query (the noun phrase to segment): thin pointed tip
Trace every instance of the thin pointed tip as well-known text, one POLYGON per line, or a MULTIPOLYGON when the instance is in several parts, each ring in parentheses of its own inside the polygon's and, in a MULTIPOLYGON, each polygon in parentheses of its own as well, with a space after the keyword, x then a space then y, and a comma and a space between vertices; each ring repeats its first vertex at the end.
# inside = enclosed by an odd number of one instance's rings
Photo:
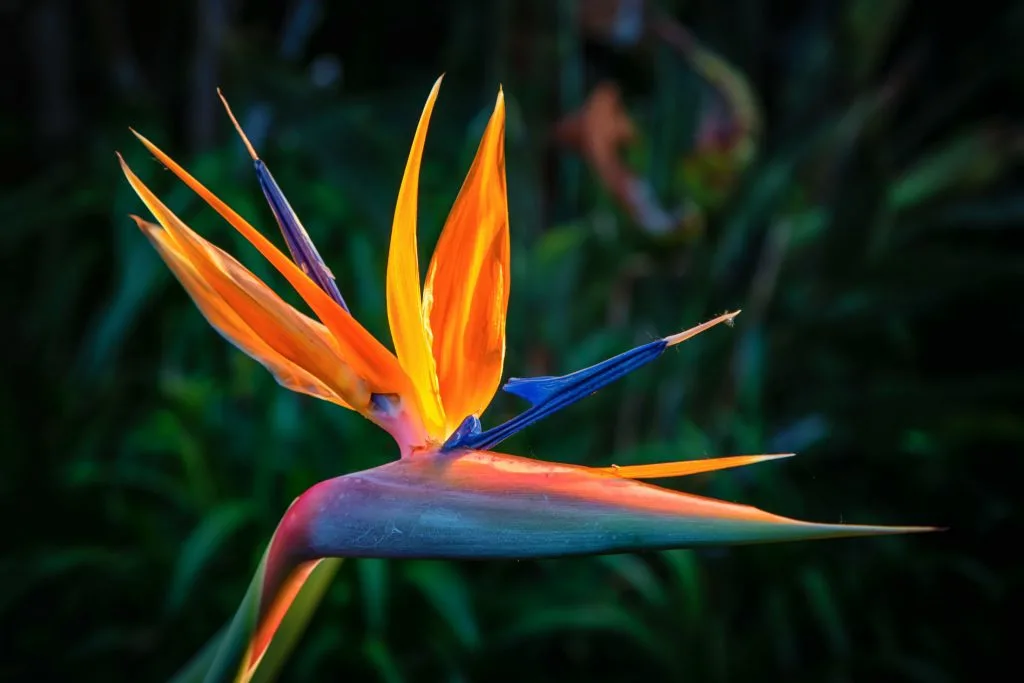
POLYGON ((123 173, 130 176, 134 175, 126 161, 119 151, 115 151, 116 156, 123 173))
POLYGON ((158 156, 154 150, 157 149, 156 145, 149 140, 149 139, 133 128, 129 127, 130 132, 152 153, 156 156, 158 156))
POLYGON ((153 232, 161 230, 159 227, 139 216, 135 214, 129 214, 129 218, 133 220, 138 228, 144 233, 151 236, 153 232))
POLYGON ((759 456, 762 461, 767 461, 787 458, 794 457, 797 453, 783 453, 779 454, 768 454, 759 456))
POLYGON ((850 524, 826 524, 804 523, 821 530, 822 534, 819 538, 836 538, 866 536, 879 536, 926 533, 945 531, 945 527, 923 526, 885 526, 850 524))
POLYGON ((217 93, 232 123, 245 146, 253 161, 258 161, 259 157, 256 151, 244 132, 240 124, 233 113, 231 108, 226 98, 218 86, 217 93))
POLYGON ((792 453, 780 454, 751 455, 678 461, 646 465, 637 465, 623 466, 613 465, 599 471, 621 477, 633 479, 652 479, 685 476, 706 473, 761 463, 778 459, 792 457, 792 453))
POLYGON ((684 331, 665 338, 668 346, 673 346, 693 337, 721 323, 732 324, 734 318, 740 314, 741 310, 737 310, 732 312, 723 314, 711 320, 684 331))
POLYGON ((890 527, 869 527, 867 528, 876 530, 877 535, 916 534, 917 533, 931 533, 947 530, 943 527, 923 526, 894 526, 890 527))

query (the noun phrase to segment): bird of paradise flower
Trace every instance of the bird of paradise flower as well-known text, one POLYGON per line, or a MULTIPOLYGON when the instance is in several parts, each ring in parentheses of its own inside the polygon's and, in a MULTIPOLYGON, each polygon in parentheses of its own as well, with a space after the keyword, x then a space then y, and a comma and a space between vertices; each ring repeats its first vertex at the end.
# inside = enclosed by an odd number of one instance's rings
POLYGON ((427 127, 440 84, 439 78, 429 95, 416 130, 398 196, 387 267, 386 307, 396 353, 392 354, 356 321, 307 233, 268 170, 225 105, 254 162, 258 179, 293 258, 289 259, 250 224, 146 138, 135 133, 150 152, 245 237, 281 273, 320 320, 316 321, 291 307, 234 258, 193 232, 120 161, 127 179, 160 225, 132 216, 213 327, 236 346, 266 367, 284 387, 354 410, 392 434, 401 452, 398 461, 317 483, 293 502, 273 535, 249 591, 226 635, 200 662, 206 680, 270 678, 279 663, 268 665, 268 651, 288 652, 339 560, 348 557, 477 559, 542 558, 714 545, 727 545, 927 531, 931 528, 809 523, 781 517, 751 507, 700 497, 643 483, 642 479, 688 475, 750 464, 785 455, 751 455, 634 466, 594 468, 540 461, 491 451, 501 441, 660 356, 668 348, 735 317, 739 312, 726 313, 688 330, 643 345, 565 377, 511 378, 502 389, 527 401, 531 406, 505 423, 484 430, 479 419, 499 387, 505 354, 505 321, 510 289, 509 242, 504 155, 505 104, 500 92, 470 170, 443 229, 421 289, 416 234, 418 178, 427 127))

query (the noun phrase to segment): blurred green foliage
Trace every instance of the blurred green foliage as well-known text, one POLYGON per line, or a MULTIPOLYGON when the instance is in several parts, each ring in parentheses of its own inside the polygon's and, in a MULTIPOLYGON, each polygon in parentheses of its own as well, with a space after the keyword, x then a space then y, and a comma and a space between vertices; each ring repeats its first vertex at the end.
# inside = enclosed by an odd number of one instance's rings
MULTIPOLYGON (((355 314, 386 340, 383 283, 391 210, 415 121, 433 78, 448 72, 431 129, 421 187, 421 242, 425 259, 468 166, 500 81, 509 101, 508 159, 514 266, 506 375, 569 371, 736 306, 745 309, 734 330, 717 329, 509 443, 507 451, 567 462, 621 464, 740 453, 799 451, 797 459, 667 484, 812 520, 950 525, 943 535, 557 561, 477 564, 363 561, 344 564, 282 680, 464 681, 731 680, 952 682, 971 679, 1009 653, 1008 600, 1023 589, 1021 565, 995 549, 1017 545, 1024 394, 1020 369, 1024 194, 1019 167, 1024 15, 1018 2, 979 8, 870 0, 661 4, 748 77, 763 103, 763 145, 741 183, 696 239, 682 244, 647 237, 609 200, 587 167, 549 144, 550 127, 600 79, 616 78, 643 133, 642 174, 672 204, 672 171, 691 137, 701 83, 668 51, 613 49, 582 38, 572 2, 328 3, 324 2, 82 3, 44 0, 5 5, 6 45, 23 63, 6 90, 20 102, 0 112, 5 175, 0 197, 8 337, 0 409, 6 453, 0 474, 9 539, 2 558, 3 680, 163 680, 176 671, 233 613, 279 516, 292 498, 319 479, 385 462, 396 455, 386 436, 348 412, 287 392, 211 330, 126 216, 143 209, 117 171, 115 148, 196 230, 236 254, 262 278, 281 284, 254 252, 141 150, 125 129, 130 124, 160 144, 268 235, 276 232, 242 148, 216 105, 213 87, 221 85, 334 272, 355 314)), ((484 422, 492 425, 519 407, 500 396, 484 422)))

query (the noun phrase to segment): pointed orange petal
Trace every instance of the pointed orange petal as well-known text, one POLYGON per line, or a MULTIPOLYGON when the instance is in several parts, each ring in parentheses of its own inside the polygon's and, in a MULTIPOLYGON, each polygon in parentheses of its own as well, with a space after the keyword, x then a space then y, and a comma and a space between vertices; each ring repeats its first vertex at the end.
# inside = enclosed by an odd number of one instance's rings
POLYGON ((369 406, 370 396, 365 384, 340 357, 331 337, 318 332, 310 320, 291 307, 236 261, 201 238, 181 222, 134 174, 122 160, 122 167, 129 182, 166 231, 175 248, 209 287, 214 297, 222 300, 267 347, 293 364, 306 369, 351 406, 369 406))
MULTIPOLYGON (((281 385, 291 390, 313 396, 346 407, 351 407, 311 371, 317 365, 307 357, 299 363, 293 362, 277 351, 234 309, 227 302, 203 276, 167 231, 136 216, 132 216, 210 324, 234 345, 267 368, 281 385)), ((275 306, 287 311, 290 307, 230 256, 193 233, 193 238, 207 251, 215 253, 221 262, 230 264, 226 273, 246 271, 248 277, 231 279, 264 307, 275 306)), ((311 354, 332 346, 333 340, 321 324, 291 309, 290 314, 296 318, 304 336, 319 338, 320 342, 308 346, 306 350, 311 354)), ((256 328, 266 329, 268 315, 253 322, 256 328)), ((325 362, 338 363, 337 353, 331 352, 325 362)))
POLYGON ((505 352, 505 325, 509 291, 509 236, 504 153, 505 109, 503 94, 499 91, 495 107, 483 136, 473 163, 440 237, 427 274, 423 303, 434 334, 433 349, 447 422, 446 432, 450 434, 467 415, 480 415, 489 404, 500 382, 505 352))
POLYGON ((774 455, 760 455, 738 456, 692 460, 655 464, 628 466, 615 466, 604 468, 594 468, 598 471, 630 479, 646 479, 685 476, 724 469, 739 467, 766 461, 789 457, 794 454, 778 454, 774 455))
POLYGON ((399 362, 415 388, 424 421, 429 433, 437 439, 443 440, 444 417, 431 345, 430 327, 422 307, 416 231, 417 220, 418 179, 425 140, 430 117, 441 82, 440 77, 433 86, 418 123, 399 192, 393 222, 387 270, 387 309, 390 328, 399 362))
MULTIPOLYGON (((335 339, 341 356, 366 383, 372 393, 393 393, 411 398, 409 381, 395 357, 348 313, 315 284, 306 274, 251 225, 145 137, 133 131, 151 153, 205 201, 248 240, 289 282, 329 330, 335 339)), ((352 404, 357 410, 361 411, 367 406, 352 404)))

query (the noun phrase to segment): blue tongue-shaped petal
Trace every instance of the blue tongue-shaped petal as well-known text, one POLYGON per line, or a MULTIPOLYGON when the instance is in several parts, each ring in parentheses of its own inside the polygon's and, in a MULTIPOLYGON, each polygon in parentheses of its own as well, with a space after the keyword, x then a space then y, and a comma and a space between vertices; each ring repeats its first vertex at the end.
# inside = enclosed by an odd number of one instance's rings
POLYGON ((531 402, 531 407, 512 419, 492 429, 481 431, 479 420, 474 416, 468 416, 442 446, 442 450, 447 451, 464 448, 484 450, 492 448, 517 432, 559 410, 589 395, 660 356, 665 349, 692 337, 722 322, 730 322, 740 311, 725 314, 681 333, 645 344, 587 368, 562 376, 547 376, 531 378, 512 378, 504 385, 503 390, 531 402))
POLYGON ((491 448, 520 430, 577 401, 660 356, 668 346, 667 340, 662 339, 641 346, 585 369, 562 376, 551 376, 532 378, 511 378, 502 389, 507 392, 524 398, 532 404, 530 408, 514 418, 494 428, 482 432, 465 423, 456 430, 443 446, 443 451, 464 448, 485 450, 491 448))
POLYGON ((523 398, 534 406, 547 404, 557 400, 561 397, 571 397, 573 402, 617 379, 658 357, 667 346, 667 342, 662 339, 641 346, 587 368, 562 376, 546 376, 531 378, 512 378, 502 387, 503 391, 523 398))
POLYGON ((254 148, 244 133, 222 93, 217 91, 230 118, 253 160, 256 173, 262 190, 280 227, 293 260, 314 282, 343 308, 349 310, 335 282, 334 277, 318 252, 315 246, 265 164, 258 156, 254 148))
MULTIPOLYGON (((511 378, 501 389, 506 392, 521 397, 533 405, 544 402, 557 392, 561 384, 577 373, 572 373, 571 375, 561 376, 544 376, 533 378, 511 378)), ((589 372, 590 368, 578 372, 589 372)))

